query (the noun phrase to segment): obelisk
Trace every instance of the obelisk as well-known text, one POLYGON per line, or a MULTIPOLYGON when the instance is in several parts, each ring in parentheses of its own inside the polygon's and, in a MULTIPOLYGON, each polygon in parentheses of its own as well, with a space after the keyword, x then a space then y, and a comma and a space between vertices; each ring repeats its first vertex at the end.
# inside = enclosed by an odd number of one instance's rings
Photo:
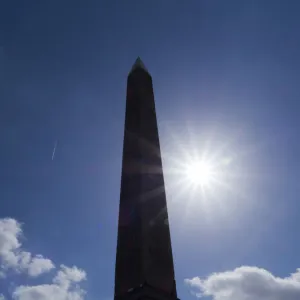
POLYGON ((124 137, 119 216, 115 279, 115 300, 122 299, 177 299, 171 243, 164 180, 157 123, 153 89, 151 77, 140 58, 137 58, 128 76, 127 81, 126 111, 124 137))

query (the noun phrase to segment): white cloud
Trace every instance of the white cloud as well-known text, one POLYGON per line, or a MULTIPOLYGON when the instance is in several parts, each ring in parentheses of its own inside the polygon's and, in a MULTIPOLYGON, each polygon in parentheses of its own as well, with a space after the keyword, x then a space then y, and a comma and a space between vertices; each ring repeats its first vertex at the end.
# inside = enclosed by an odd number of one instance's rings
POLYGON ((296 300, 300 299, 300 269, 297 269, 296 272, 287 277, 277 277, 268 271, 264 269, 256 267, 243 266, 230 271, 217 273, 213 273, 205 279, 197 277, 190 279, 186 279, 185 281, 189 286, 198 289, 197 297, 210 296, 215 300, 230 300, 234 299, 241 300, 250 300, 254 299, 267 300, 296 300))
MULTIPOLYGON (((21 224, 15 220, 10 218, 3 219, 0 219, 0 278, 6 276, 5 271, 8 269, 12 269, 18 273, 24 272, 30 276, 35 277, 45 272, 47 272, 55 268, 53 262, 49 259, 45 258, 41 255, 37 255, 33 256, 30 252, 24 251, 21 247, 20 239, 23 233, 21 224)), ((70 268, 62 264, 50 284, 44 284, 33 286, 26 286, 22 285, 18 286, 13 286, 11 292, 13 300, 83 300, 85 292, 79 285, 79 283, 86 279, 86 272, 74 266, 70 268)), ((4 295, 0 293, 0 300, 5 300, 4 295)))
POLYGON ((61 269, 59 270, 57 274, 54 278, 52 284, 48 284, 33 286, 21 286, 17 287, 13 293, 13 299, 18 300, 50 300, 54 299, 59 300, 82 300, 86 292, 76 284, 86 279, 86 274, 83 270, 79 269, 75 266, 71 268, 61 265, 61 269))
MULTIPOLYGON (((6 269, 11 268, 19 272, 27 272, 31 276, 37 276, 43 273, 51 270, 55 267, 51 260, 44 258, 40 255, 33 256, 30 252, 22 251, 21 246, 20 238, 22 235, 22 228, 20 223, 13 219, 9 218, 0 219, 0 256, 1 268, 6 269)), ((5 275, 1 269, 1 278, 5 275)))
POLYGON ((70 283, 74 282, 75 283, 81 282, 81 281, 86 279, 86 274, 83 270, 79 269, 75 266, 71 268, 66 267, 65 265, 61 265, 61 270, 59 270, 56 276, 53 281, 55 283, 66 288, 68 288, 70 284, 70 283))
POLYGON ((34 256, 28 266, 28 273, 29 275, 34 277, 37 276, 54 268, 54 265, 50 259, 43 258, 43 256, 41 255, 36 255, 35 258, 34 256))

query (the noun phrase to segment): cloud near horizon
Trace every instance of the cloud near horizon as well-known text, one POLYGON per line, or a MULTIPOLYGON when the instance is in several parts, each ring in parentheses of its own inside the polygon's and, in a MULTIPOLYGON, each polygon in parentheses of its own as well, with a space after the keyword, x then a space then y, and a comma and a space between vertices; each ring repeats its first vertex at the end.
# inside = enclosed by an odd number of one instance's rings
POLYGON ((295 273, 293 273, 287 277, 277 277, 270 272, 262 268, 247 266, 242 266, 233 270, 219 273, 214 273, 204 279, 197 277, 185 280, 185 283, 196 291, 195 295, 200 298, 202 297, 211 296, 213 300, 230 300, 234 299, 241 300, 257 299, 264 300, 296 300, 300 299, 300 269, 297 269, 295 273))
MULTIPOLYGON (((31 277, 35 277, 55 269, 55 265, 51 260, 40 255, 33 255, 29 252, 22 249, 22 245, 20 239, 23 235, 22 226, 17 220, 10 218, 0 219, 0 280, 5 278, 8 270, 12 270, 17 274, 21 273, 26 274, 31 277)), ((34 286, 29 286, 21 285, 16 287, 12 293, 12 298, 15 300, 48 300, 52 299, 61 300, 80 300, 84 299, 85 291, 77 284, 86 279, 86 273, 85 271, 74 266, 72 267, 68 267, 64 265, 60 265, 60 267, 50 284, 42 284, 34 286)), ((5 300, 4 295, 0 293, 0 300, 5 300)))
POLYGON ((0 277, 5 277, 5 270, 12 269, 17 272, 26 272, 30 276, 34 277, 38 276, 55 268, 55 267, 51 260, 43 257, 42 255, 33 256, 30 252, 24 251, 21 249, 22 243, 21 245, 20 238, 23 234, 21 224, 14 219, 10 218, 0 219, 0 260, 2 268, 0 277))
POLYGON ((82 300, 86 292, 76 284, 86 279, 86 273, 82 270, 74 266, 71 268, 61 265, 59 270, 53 280, 51 284, 47 284, 32 286, 21 286, 17 287, 13 293, 12 297, 16 300, 50 300, 54 299, 59 300, 82 300))

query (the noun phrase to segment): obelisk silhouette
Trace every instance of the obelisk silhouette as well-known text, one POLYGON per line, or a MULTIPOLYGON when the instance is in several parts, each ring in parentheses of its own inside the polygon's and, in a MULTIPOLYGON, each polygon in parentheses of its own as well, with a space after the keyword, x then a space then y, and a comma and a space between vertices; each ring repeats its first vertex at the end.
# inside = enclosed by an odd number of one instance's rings
POLYGON ((128 76, 127 83, 126 109, 123 154, 118 232, 115 278, 115 299, 177 299, 171 243, 163 173, 154 98, 152 82, 152 78, 142 62, 138 57, 128 76))

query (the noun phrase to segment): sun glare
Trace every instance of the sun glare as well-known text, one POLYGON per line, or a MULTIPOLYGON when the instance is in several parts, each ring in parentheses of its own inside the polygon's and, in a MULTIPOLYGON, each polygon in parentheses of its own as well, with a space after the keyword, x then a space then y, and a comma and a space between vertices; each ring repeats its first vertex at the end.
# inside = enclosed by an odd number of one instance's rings
POLYGON ((214 175, 213 167, 211 163, 207 161, 194 161, 187 164, 185 172, 186 178, 191 184, 196 185, 207 186, 212 182, 214 175))
MULTIPOLYGON (((256 177, 257 165, 251 165, 251 161, 247 162, 254 155, 266 144, 258 145, 248 144, 247 137, 247 131, 237 127, 227 132, 227 126, 218 128, 218 124, 210 129, 205 129, 206 123, 201 128, 200 123, 194 128, 189 124, 185 127, 180 122, 177 126, 175 121, 167 132, 166 153, 164 160, 164 174, 166 178, 166 187, 169 192, 172 203, 177 202, 173 207, 183 220, 183 230, 189 228, 184 226, 198 226, 207 225, 217 229, 222 222, 232 222, 236 224, 237 218, 233 218, 234 213, 246 213, 252 206, 252 200, 249 193, 252 188, 249 184, 256 184, 260 177, 256 177)), ((257 157, 253 162, 257 162, 257 157)))

